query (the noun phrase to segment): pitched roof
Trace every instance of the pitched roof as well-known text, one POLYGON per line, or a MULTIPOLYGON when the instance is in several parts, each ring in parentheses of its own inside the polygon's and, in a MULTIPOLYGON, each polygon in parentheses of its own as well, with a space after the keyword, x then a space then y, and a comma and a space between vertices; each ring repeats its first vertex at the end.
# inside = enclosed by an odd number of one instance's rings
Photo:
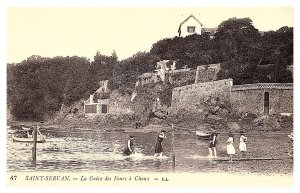
POLYGON ((185 20, 180 23, 180 26, 185 23, 185 22, 191 18, 194 18, 202 27, 203 25, 192 13, 190 16, 185 19, 185 20))
POLYGON ((190 16, 185 19, 185 20, 181 22, 178 29, 179 36, 180 38, 181 32, 181 26, 187 21, 191 18, 194 18, 201 26, 202 28, 203 24, 192 14, 190 16))

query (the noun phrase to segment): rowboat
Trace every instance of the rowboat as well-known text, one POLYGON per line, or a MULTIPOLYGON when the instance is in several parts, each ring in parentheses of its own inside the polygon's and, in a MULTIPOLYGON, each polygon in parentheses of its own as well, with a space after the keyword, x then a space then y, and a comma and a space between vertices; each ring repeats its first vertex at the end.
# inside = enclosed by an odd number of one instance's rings
MULTIPOLYGON (((22 130, 16 131, 12 137, 13 141, 16 142, 33 142, 33 137, 32 132, 33 134, 33 129, 32 127, 28 128, 26 127, 22 127, 22 130)), ((37 131, 37 143, 44 143, 46 140, 46 136, 41 134, 41 133, 38 128, 37 131)))
POLYGON ((196 131, 195 134, 198 138, 199 139, 207 140, 210 139, 211 135, 212 134, 200 131, 196 131))

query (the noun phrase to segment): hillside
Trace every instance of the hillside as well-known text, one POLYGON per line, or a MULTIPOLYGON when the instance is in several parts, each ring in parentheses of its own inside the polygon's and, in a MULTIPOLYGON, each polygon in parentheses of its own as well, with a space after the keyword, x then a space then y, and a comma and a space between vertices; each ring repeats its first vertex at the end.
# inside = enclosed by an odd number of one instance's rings
MULTIPOLYGON (((232 78, 235 84, 245 84, 261 82, 272 82, 277 83, 293 81, 293 73, 286 68, 293 64, 293 28, 283 27, 276 31, 265 32, 262 36, 253 26, 251 19, 247 18, 238 19, 232 18, 221 23, 213 39, 206 35, 192 35, 184 38, 180 37, 160 40, 154 43, 150 52, 140 52, 129 58, 119 61, 115 51, 110 57, 97 52, 92 62, 82 56, 45 58, 38 56, 31 56, 20 63, 7 65, 7 105, 14 120, 48 120, 66 109, 72 108, 73 105, 87 98, 97 90, 99 81, 108 79, 111 90, 116 92, 123 96, 129 96, 133 93, 137 79, 141 74, 155 71, 157 61, 166 60, 176 60, 177 68, 186 66, 194 70, 197 66, 214 63, 221 63, 221 70, 218 75, 218 79, 232 78)), ((168 97, 163 97, 162 102, 168 107, 170 103, 170 92, 174 85, 163 85, 168 97)), ((156 84, 148 87, 138 89, 140 93, 160 93, 156 84)), ((150 107, 144 94, 137 103, 132 103, 133 107, 145 103, 143 108, 148 108, 145 112, 150 112, 150 107)), ((140 111, 145 117, 143 109, 136 109, 137 115, 140 111)))

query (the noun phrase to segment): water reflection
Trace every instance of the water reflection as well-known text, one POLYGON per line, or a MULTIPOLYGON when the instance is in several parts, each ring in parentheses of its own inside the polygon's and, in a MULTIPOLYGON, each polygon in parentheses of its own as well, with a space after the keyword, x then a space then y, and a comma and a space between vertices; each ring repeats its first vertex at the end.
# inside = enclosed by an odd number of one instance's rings
MULTIPOLYGON (((8 171, 65 171, 69 172, 88 171, 107 171, 160 172, 168 172, 172 171, 172 151, 171 136, 167 136, 163 143, 164 151, 164 156, 161 158, 154 158, 154 150, 157 137, 157 133, 134 133, 135 137, 135 154, 128 156, 123 156, 122 152, 126 145, 128 137, 133 133, 115 132, 78 132, 74 133, 60 132, 53 130, 43 131, 48 137, 46 142, 37 144, 37 163, 35 168, 32 163, 31 143, 12 142, 12 132, 7 132, 7 167, 8 171)), ((233 165, 225 161, 220 162, 207 158, 208 152, 207 145, 207 141, 198 140, 197 137, 189 134, 175 134, 176 172, 216 172, 220 171, 231 172, 235 171, 242 172, 242 171, 249 172, 254 162, 240 162, 233 165)), ((217 148, 218 154, 221 158, 227 159, 226 150, 226 146, 219 145, 217 148)), ((292 171, 293 166, 292 161, 286 162, 283 168, 292 171)), ((228 136, 219 136, 219 144, 225 144, 228 136)), ((249 149, 256 148, 256 144, 249 144, 249 149)), ((268 140, 277 140, 270 137, 268 140)), ((265 164, 270 165, 267 161, 265 164)))
POLYGON ((137 139, 135 142, 135 154, 128 156, 123 156, 122 152, 125 147, 127 138, 129 134, 120 132, 110 133, 94 133, 96 132, 70 134, 66 133, 61 133, 49 130, 47 134, 48 137, 46 143, 37 144, 37 161, 36 168, 34 168, 31 162, 31 153, 32 143, 18 143, 11 140, 12 132, 8 133, 8 138, 7 143, 8 151, 7 162, 9 171, 28 171, 32 170, 47 171, 55 170, 56 171, 79 171, 77 170, 88 171, 150 171, 158 169, 161 167, 169 168, 168 156, 164 156, 158 160, 153 158, 154 150, 154 145, 156 138, 155 134, 135 134, 137 139))

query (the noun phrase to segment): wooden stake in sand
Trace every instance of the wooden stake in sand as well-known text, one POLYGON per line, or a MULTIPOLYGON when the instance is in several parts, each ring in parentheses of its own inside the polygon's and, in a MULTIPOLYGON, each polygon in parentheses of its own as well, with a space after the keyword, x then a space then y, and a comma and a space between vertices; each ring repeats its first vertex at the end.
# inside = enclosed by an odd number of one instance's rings
POLYGON ((36 166, 36 151, 37 137, 37 124, 34 128, 32 133, 33 137, 33 141, 32 154, 33 165, 36 166))
POLYGON ((175 137, 175 128, 172 122, 172 169, 175 170, 175 147, 174 143, 175 137))

